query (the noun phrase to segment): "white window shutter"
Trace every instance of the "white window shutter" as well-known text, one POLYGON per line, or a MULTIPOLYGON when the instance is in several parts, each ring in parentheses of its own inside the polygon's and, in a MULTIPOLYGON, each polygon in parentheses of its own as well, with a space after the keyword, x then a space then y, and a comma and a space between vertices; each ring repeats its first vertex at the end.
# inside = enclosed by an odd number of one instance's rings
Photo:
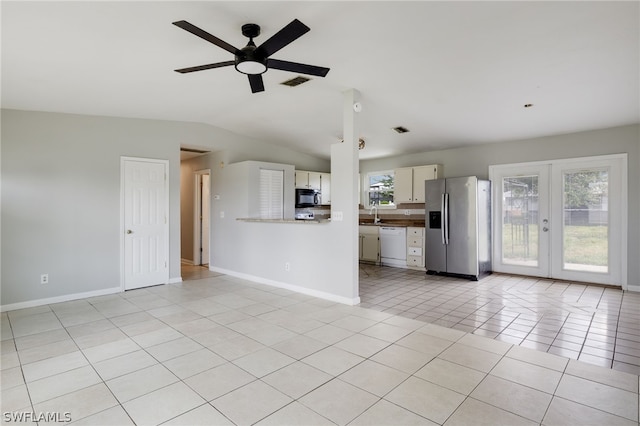
POLYGON ((276 170, 260 169, 260 217, 263 219, 283 219, 284 215, 284 200, 283 196, 284 190, 284 170, 276 170))

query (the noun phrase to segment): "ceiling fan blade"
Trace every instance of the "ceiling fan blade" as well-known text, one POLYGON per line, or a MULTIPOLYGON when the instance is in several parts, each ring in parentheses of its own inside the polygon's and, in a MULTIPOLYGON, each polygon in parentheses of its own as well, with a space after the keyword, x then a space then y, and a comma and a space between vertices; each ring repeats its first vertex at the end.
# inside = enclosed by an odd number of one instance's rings
POLYGON ((233 65, 235 64, 235 61, 224 61, 226 62, 221 62, 203 65, 185 68, 179 69, 174 70, 180 73, 188 73, 198 71, 206 70, 210 69, 223 67, 233 65))
POLYGON ((292 62, 273 59, 268 59, 267 64, 268 68, 279 69, 279 70, 288 71, 316 76, 325 77, 330 69, 328 68, 292 62))
POLYGON ((264 86, 262 76, 261 74, 249 74, 248 77, 252 92, 253 93, 261 92, 264 91, 264 86))
POLYGON ((203 30, 186 21, 183 20, 179 21, 173 22, 173 24, 197 36, 226 50, 231 53, 235 54, 239 49, 203 30))
POLYGON ((310 30, 311 29, 295 18, 294 20, 279 31, 259 46, 257 50, 266 57, 271 55, 295 40, 310 30))

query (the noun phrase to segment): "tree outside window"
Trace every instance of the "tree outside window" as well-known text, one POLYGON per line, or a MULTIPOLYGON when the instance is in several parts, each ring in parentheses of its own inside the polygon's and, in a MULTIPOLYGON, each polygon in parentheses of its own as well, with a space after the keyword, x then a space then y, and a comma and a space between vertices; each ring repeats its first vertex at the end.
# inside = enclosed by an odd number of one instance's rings
POLYGON ((367 178, 365 191, 367 196, 367 204, 370 208, 374 206, 381 207, 395 207, 394 198, 394 171, 386 171, 384 172, 373 172, 368 174, 367 178))

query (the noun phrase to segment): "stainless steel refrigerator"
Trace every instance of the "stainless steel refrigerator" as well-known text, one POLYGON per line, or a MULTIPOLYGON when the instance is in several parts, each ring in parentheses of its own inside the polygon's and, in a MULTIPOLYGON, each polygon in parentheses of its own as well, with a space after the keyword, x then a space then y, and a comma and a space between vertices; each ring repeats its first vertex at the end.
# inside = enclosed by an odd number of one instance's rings
POLYGON ((475 280, 491 272, 491 181, 481 180, 474 176, 431 180, 425 181, 425 209, 426 213, 425 224, 426 238, 425 255, 427 274, 443 274, 464 277, 475 280))

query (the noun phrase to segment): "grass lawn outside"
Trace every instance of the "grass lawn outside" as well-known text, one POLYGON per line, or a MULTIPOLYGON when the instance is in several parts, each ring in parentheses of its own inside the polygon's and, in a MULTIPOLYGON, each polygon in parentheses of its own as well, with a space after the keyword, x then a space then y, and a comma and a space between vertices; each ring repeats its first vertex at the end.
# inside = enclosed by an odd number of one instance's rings
MULTIPOLYGON (((565 225, 563 242, 564 248, 564 264, 571 264, 573 270, 578 265, 599 266, 608 266, 608 226, 595 226, 565 225)), ((538 224, 503 224, 503 237, 502 241, 503 259, 509 263, 527 263, 538 261, 538 224)))

